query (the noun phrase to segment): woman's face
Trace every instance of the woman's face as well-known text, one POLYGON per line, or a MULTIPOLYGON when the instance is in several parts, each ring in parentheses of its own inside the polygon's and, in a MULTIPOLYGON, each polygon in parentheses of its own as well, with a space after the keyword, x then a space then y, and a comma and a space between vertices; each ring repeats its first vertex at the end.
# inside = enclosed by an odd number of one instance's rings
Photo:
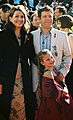
POLYGON ((49 69, 53 68, 53 67, 55 63, 55 59, 52 54, 48 54, 43 57, 43 61, 40 63, 46 67, 44 68, 49 68, 49 69))
POLYGON ((68 31, 66 31, 67 29, 61 27, 61 23, 58 19, 57 24, 57 26, 59 30, 66 32, 68 31))
POLYGON ((61 26, 61 22, 58 20, 57 22, 57 26, 60 31, 61 26))
POLYGON ((10 22, 11 22, 16 26, 14 27, 21 28, 24 23, 25 23, 25 19, 24 15, 21 11, 17 10, 17 12, 16 10, 11 18, 10 16, 10 22))

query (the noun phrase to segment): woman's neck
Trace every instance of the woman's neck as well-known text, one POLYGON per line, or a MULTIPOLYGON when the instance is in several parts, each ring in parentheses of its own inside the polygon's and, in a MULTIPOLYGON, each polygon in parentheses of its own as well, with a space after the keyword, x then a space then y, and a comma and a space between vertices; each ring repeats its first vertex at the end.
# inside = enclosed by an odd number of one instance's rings
POLYGON ((20 29, 16 28, 18 29, 15 29, 15 34, 17 38, 20 37, 20 29))

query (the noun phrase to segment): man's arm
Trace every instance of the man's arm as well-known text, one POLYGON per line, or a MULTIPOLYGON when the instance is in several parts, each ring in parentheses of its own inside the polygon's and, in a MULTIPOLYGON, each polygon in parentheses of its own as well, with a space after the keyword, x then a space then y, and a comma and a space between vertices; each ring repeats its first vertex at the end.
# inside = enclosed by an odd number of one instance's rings
POLYGON ((67 34, 66 33, 63 39, 63 44, 62 57, 62 63, 61 61, 60 69, 57 69, 63 74, 64 78, 67 74, 69 72, 72 61, 71 50, 68 38, 67 34))

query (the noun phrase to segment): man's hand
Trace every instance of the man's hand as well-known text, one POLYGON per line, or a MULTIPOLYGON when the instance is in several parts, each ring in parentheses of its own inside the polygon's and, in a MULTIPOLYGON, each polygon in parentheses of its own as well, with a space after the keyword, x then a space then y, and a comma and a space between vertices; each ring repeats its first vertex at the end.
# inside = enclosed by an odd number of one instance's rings
POLYGON ((58 82, 63 81, 64 77, 62 73, 61 72, 56 76, 54 76, 55 81, 58 82))
POLYGON ((2 84, 0 84, 0 95, 2 95, 2 88, 3 90, 2 84))

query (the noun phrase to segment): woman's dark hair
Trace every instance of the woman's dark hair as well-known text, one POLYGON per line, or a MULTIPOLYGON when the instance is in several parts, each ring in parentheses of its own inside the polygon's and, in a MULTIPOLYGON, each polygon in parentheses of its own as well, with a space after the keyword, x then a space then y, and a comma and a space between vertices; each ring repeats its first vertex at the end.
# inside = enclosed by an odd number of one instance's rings
POLYGON ((58 23, 58 21, 61 22, 61 28, 69 28, 70 29, 73 25, 73 18, 69 15, 64 15, 60 16, 57 20, 58 23))

